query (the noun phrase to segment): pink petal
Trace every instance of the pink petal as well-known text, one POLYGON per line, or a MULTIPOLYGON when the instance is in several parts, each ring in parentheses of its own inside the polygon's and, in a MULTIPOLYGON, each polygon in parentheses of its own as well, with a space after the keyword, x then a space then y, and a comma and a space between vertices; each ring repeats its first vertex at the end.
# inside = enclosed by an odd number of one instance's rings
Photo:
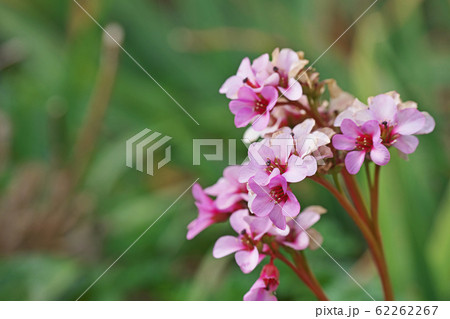
POLYGON ((371 120, 364 123, 361 127, 361 131, 365 134, 372 136, 374 141, 378 141, 380 138, 380 127, 379 123, 375 120, 371 120))
POLYGON ((211 225, 215 223, 214 222, 211 218, 198 218, 194 220, 187 226, 188 230, 186 238, 189 240, 193 239, 195 237, 202 231, 211 225))
POLYGON ((402 110, 397 113, 397 125, 395 129, 395 132, 401 135, 410 135, 414 134, 422 129, 425 124, 426 120, 424 115, 416 109, 412 108, 407 108, 402 110))
POLYGON ((345 160, 345 166, 347 170, 350 174, 354 174, 358 173, 364 161, 365 156, 365 152, 363 151, 352 151, 347 154, 345 160))
POLYGON ((356 123, 349 119, 344 119, 341 124, 341 130, 343 134, 349 137, 355 138, 361 135, 361 131, 356 124, 356 123))
POLYGON ((290 70, 294 63, 296 63, 299 59, 299 58, 296 52, 291 49, 285 48, 279 52, 276 62, 276 66, 287 74, 290 70))
POLYGON ((262 217, 266 216, 270 213, 274 206, 274 203, 272 199, 266 193, 265 197, 264 195, 257 195, 253 200, 251 207, 251 211, 256 215, 262 217))
POLYGON ((281 206, 278 204, 276 204, 269 215, 270 220, 274 223, 275 226, 282 230, 284 230, 286 227, 286 219, 282 212, 281 206))
POLYGON ((283 242, 283 244, 292 248, 296 250, 303 250, 307 248, 310 242, 310 239, 306 231, 301 231, 296 237, 294 242, 283 242))
POLYGON ((251 89, 249 87, 243 86, 238 92, 238 98, 239 100, 250 101, 254 101, 258 100, 258 97, 256 93, 251 89))
POLYGON ((267 233, 272 226, 272 223, 269 218, 265 217, 259 217, 249 216, 254 218, 251 219, 250 226, 250 230, 253 235, 255 240, 259 240, 265 233, 267 233))
POLYGON ((283 164, 286 163, 293 150, 295 145, 293 139, 291 135, 286 133, 281 133, 283 134, 278 135, 274 138, 271 139, 271 147, 274 151, 275 157, 279 159, 283 164))
POLYGON ((238 100, 234 100, 230 101, 229 106, 230 111, 234 114, 236 115, 240 110, 244 108, 249 109, 253 109, 254 101, 250 101, 237 99, 238 100))
POLYGON ((288 82, 288 88, 285 88, 278 86, 278 88, 282 94, 284 96, 288 99, 292 101, 295 101, 299 99, 302 95, 302 88, 299 82, 294 79, 295 78, 290 78, 288 82))
POLYGON ((226 210, 230 208, 235 204, 243 200, 243 194, 239 193, 230 194, 228 193, 223 193, 218 195, 215 202, 218 209, 222 210, 226 210))
POLYGON ((313 119, 305 119, 303 122, 295 126, 292 131, 294 134, 295 138, 300 138, 309 134, 312 130, 315 124, 315 120, 313 119))
POLYGON ((247 57, 245 57, 241 62, 237 72, 237 75, 243 78, 247 78, 246 77, 252 78, 253 76, 253 71, 251 66, 250 59, 247 57))
POLYGON ((349 151, 354 149, 356 145, 355 140, 355 139, 342 134, 337 134, 332 137, 332 143, 335 148, 339 150, 345 150, 349 151))
POLYGON ((251 230, 249 225, 245 219, 245 217, 249 216, 248 210, 246 209, 242 209, 233 213, 230 217, 230 224, 233 229, 234 230, 239 234, 244 230, 248 232, 251 230))
POLYGON ((275 104, 276 103, 278 98, 278 94, 277 90, 273 87, 269 86, 265 86, 261 91, 261 95, 270 103, 268 104, 272 106, 270 107, 268 107, 268 109, 272 109, 275 104))
MULTIPOLYGON (((268 125, 270 118, 270 111, 266 110, 264 113, 256 117, 256 118, 252 125, 253 129, 254 129, 257 131, 261 131, 265 129, 268 125)), ((255 112, 254 114, 256 115, 257 113, 255 112)))
POLYGON ((237 97, 237 92, 238 92, 240 88, 244 86, 243 80, 244 79, 240 77, 235 75, 227 79, 224 84, 223 84, 219 90, 219 93, 224 94, 226 94, 226 97, 230 99, 236 99, 237 97))
POLYGON ((388 150, 384 145, 380 144, 377 145, 376 144, 372 150, 371 149, 370 156, 371 158, 374 163, 381 166, 385 165, 389 162, 390 158, 390 154, 388 150))
POLYGON ((262 55, 255 59, 254 60, 252 64, 252 69, 256 71, 257 72, 266 70, 270 62, 269 59, 269 54, 266 53, 262 55))
POLYGON ((243 273, 249 273, 253 270, 255 269, 258 264, 259 260, 259 255, 258 250, 255 246, 252 251, 242 250, 236 253, 235 256, 236 263, 238 264, 241 269, 243 273))
POLYGON ((293 218, 297 216, 299 214, 300 210, 300 205, 296 196, 290 191, 287 192, 288 198, 284 204, 283 207, 282 211, 285 216, 293 218))
POLYGON ((385 94, 381 94, 373 98, 369 108, 372 113, 377 121, 381 124, 384 120, 389 123, 394 123, 395 115, 397 111, 397 107, 394 99, 390 96, 385 94))
POLYGON ((396 148, 402 152, 406 154, 410 154, 414 152, 418 146, 419 142, 418 138, 412 135, 404 135, 399 137, 393 145, 396 148))
POLYGON ((303 231, 308 229, 317 222, 318 222, 320 218, 320 214, 317 213, 312 211, 304 211, 298 216, 296 221, 303 231))
POLYGON ((216 258, 221 258, 228 255, 240 250, 245 249, 245 247, 242 243, 239 238, 231 236, 223 236, 218 239, 215 244, 213 250, 213 256, 216 258))
POLYGON ((235 126, 239 128, 248 125, 248 124, 257 114, 252 109, 248 108, 243 108, 239 110, 235 117, 234 123, 235 121, 235 126))
POLYGON ((261 289, 252 289, 245 294, 243 300, 246 301, 277 301, 277 298, 270 292, 264 288, 259 288, 261 289))
POLYGON ((315 172, 309 175, 314 169, 314 162, 315 164, 315 171, 317 168, 317 163, 313 158, 312 162, 308 161, 307 163, 299 157, 295 155, 291 155, 288 161, 287 169, 282 175, 286 180, 286 181, 291 183, 295 183, 299 182, 309 176, 313 175, 315 172))
POLYGON ((417 132, 414 134, 426 134, 430 133, 434 130, 435 126, 435 122, 433 118, 430 114, 426 112, 422 112, 425 118, 425 123, 423 127, 417 132))

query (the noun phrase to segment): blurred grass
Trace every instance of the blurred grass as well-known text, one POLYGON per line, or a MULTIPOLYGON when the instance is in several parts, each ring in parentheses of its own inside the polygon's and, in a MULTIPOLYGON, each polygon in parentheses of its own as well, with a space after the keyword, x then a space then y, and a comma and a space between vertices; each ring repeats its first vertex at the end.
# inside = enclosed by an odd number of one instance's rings
MULTIPOLYGON (((278 46, 303 50, 312 62, 368 7, 371 1, 224 1, 191 0, 131 1, 79 1, 104 26, 112 22, 120 23, 125 33, 124 48, 185 107, 200 124, 196 126, 125 54, 121 54, 116 82, 92 161, 78 189, 88 194, 94 211, 84 219, 97 234, 95 244, 101 248, 88 255, 81 252, 91 250, 89 238, 80 241, 77 253, 61 248, 24 247, 2 257, 0 261, 0 299, 76 299, 171 203, 198 176, 202 185, 212 184, 221 174, 226 162, 203 162, 201 166, 192 166, 192 138, 240 138, 244 130, 234 128, 226 99, 218 94, 218 88, 229 75, 233 74, 244 56, 255 57, 278 46), (172 137, 172 162, 152 177, 124 167, 124 140, 146 127, 172 137)), ((407 163, 395 156, 389 166, 382 170, 381 191, 381 223, 391 274, 398 299, 431 299, 448 300, 450 250, 449 165, 449 49, 449 2, 444 0, 428 1, 408 0, 380 1, 315 64, 323 79, 335 77, 342 88, 365 100, 368 96, 395 89, 406 100, 413 100, 436 118, 437 125, 434 134, 422 137, 417 151, 407 163)), ((12 125, 11 155, 0 177, 0 194, 4 196, 25 164, 35 160, 53 168, 56 138, 62 143, 61 162, 70 161, 75 141, 84 120, 99 68, 102 32, 72 1, 35 0, 0 0, 0 53, 12 46, 17 61, 0 70, 0 110, 12 125), (64 118, 56 132, 48 127, 52 117, 50 104, 57 98, 64 118)), ((231 259, 216 260, 210 257, 215 238, 232 230, 224 224, 207 230, 192 241, 185 241, 186 224, 197 215, 191 198, 187 193, 83 298, 93 300, 151 299, 156 300, 239 300, 257 278, 257 270, 248 276, 241 273, 231 259)), ((297 189, 302 205, 321 204, 329 210, 317 227, 325 236, 324 247, 378 299, 382 297, 378 281, 364 255, 365 247, 357 230, 336 202, 317 185, 302 183, 297 189)), ((332 299, 364 300, 368 297, 320 250, 308 253, 314 269, 332 299)), ((288 300, 315 299, 290 272, 281 265, 282 274, 278 298, 288 300)), ((238 144, 241 160, 245 155, 245 146, 238 144)), ((7 55, 0 54, 2 62, 8 62, 7 55)))

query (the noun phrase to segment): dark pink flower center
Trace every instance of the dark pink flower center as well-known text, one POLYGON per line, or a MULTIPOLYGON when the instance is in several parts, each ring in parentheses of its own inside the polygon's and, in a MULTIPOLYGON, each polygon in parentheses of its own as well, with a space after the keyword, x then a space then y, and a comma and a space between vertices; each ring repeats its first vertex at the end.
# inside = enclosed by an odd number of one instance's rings
POLYGON ((252 250, 254 248, 255 244, 255 243, 251 237, 246 231, 247 230, 242 230, 240 238, 242 243, 248 250, 252 250))
POLYGON ((275 202, 278 203, 285 202, 287 199, 288 198, 287 193, 286 194, 281 186, 276 186, 270 190, 270 195, 275 202))
POLYGON ((263 114, 266 110, 269 103, 265 98, 260 95, 259 94, 259 99, 255 101, 255 103, 253 109, 256 113, 263 114))
POLYGON ((266 163, 266 167, 265 169, 268 174, 269 174, 276 168, 278 168, 280 170, 280 174, 284 174, 282 173, 286 172, 286 164, 282 164, 278 158, 275 158, 273 161, 269 159, 267 159, 266 163))
POLYGON ((399 136, 398 134, 394 133, 393 132, 394 126, 389 126, 389 125, 386 121, 381 124, 380 125, 381 137, 382 141, 385 146, 390 146, 396 142, 396 140, 399 136))
POLYGON ((357 137, 355 141, 356 145, 356 149, 360 151, 368 152, 372 150, 373 144, 372 138, 370 135, 366 134, 365 134, 357 137))

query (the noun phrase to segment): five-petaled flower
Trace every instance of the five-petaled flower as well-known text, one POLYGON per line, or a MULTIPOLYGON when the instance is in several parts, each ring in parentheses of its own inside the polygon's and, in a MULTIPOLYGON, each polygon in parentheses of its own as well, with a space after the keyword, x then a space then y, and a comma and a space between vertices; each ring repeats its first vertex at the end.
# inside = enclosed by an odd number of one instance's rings
POLYGON ((235 257, 236 262, 244 273, 249 273, 261 262, 265 255, 263 253, 264 249, 264 245, 260 240, 272 226, 270 220, 249 215, 248 210, 244 209, 237 211, 230 216, 230 224, 235 231, 239 234, 237 237, 231 236, 224 236, 219 238, 215 244, 213 251, 213 256, 216 258, 220 258, 236 252, 235 257))
POLYGON ((265 87, 258 93, 247 87, 241 87, 238 92, 238 99, 230 101, 229 106, 231 111, 235 116, 235 123, 236 127, 243 127, 247 125, 252 121, 253 121, 252 127, 258 131, 265 129, 269 123, 271 110, 273 109, 277 101, 278 93, 276 89, 272 87, 265 87))
POLYGON ((388 149, 382 143, 380 135, 380 127, 378 122, 374 120, 367 121, 362 126, 358 126, 356 123, 349 119, 344 119, 341 125, 341 130, 343 134, 338 134, 334 135, 332 141, 333 145, 336 149, 350 151, 345 158, 345 167, 350 174, 356 174, 360 169, 367 154, 369 154, 372 161, 378 165, 386 165, 390 159, 390 155, 388 149))
POLYGON ((270 180, 267 186, 258 185, 252 178, 249 182, 249 187, 253 193, 250 197, 249 204, 250 209, 256 216, 263 217, 268 216, 275 226, 283 230, 286 228, 286 217, 293 217, 297 216, 300 210, 300 205, 295 195, 293 194, 284 177, 279 175, 270 180))

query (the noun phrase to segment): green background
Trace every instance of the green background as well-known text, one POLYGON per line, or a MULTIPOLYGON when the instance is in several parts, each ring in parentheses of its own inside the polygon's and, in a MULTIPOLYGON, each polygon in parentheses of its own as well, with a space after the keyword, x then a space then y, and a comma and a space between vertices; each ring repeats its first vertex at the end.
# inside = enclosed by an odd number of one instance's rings
MULTIPOLYGON (((192 166, 192 138, 239 139, 245 130, 234 127, 227 99, 217 92, 224 79, 234 74, 243 56, 254 58, 277 47, 287 47, 304 51, 309 61, 314 61, 370 5, 372 1, 272 1, 266 0, 238 1, 182 0, 80 1, 81 5, 103 26, 116 22, 124 29, 124 47, 201 125, 196 125, 124 52, 120 53, 117 76, 107 75, 114 63, 102 53, 102 31, 73 1, 35 0, 0 0, 0 300, 74 300, 117 259, 142 232, 148 228, 197 177, 203 186, 212 185, 221 175, 227 161, 203 161, 200 166, 192 166), (152 177, 125 166, 125 141, 146 127, 172 137, 172 161, 152 177), (88 135, 88 142, 97 136, 92 152, 83 145, 75 149, 90 109, 97 109, 101 105, 108 105, 105 117, 93 123, 99 134, 88 135), (101 90, 101 83, 115 82, 111 94, 101 90), (79 182, 71 184, 71 173, 81 170, 79 182)), ((364 101, 370 96, 396 89, 404 100, 414 100, 437 120, 433 134, 421 136, 418 148, 407 163, 393 152, 392 161, 381 172, 381 224, 389 268, 397 298, 401 300, 450 300, 450 249, 449 126, 449 1, 379 0, 315 65, 323 79, 335 78, 341 87, 364 101)), ((189 191, 83 296, 82 300, 240 300, 257 278, 261 266, 249 275, 241 274, 232 257, 216 260, 210 254, 218 236, 234 233, 227 223, 211 227, 190 242, 185 239, 187 224, 198 214, 189 191)), ((324 248, 377 299, 382 298, 380 285, 359 232, 333 198, 317 185, 307 181, 294 188, 302 205, 320 204, 329 210, 316 227, 324 237, 324 248)), ((336 300, 368 300, 368 296, 321 250, 307 252, 313 269, 330 298, 336 300)), ((283 300, 315 300, 313 296, 289 269, 280 264, 281 282, 276 296, 283 300)), ((239 159, 245 159, 246 147, 238 142, 239 159)))

